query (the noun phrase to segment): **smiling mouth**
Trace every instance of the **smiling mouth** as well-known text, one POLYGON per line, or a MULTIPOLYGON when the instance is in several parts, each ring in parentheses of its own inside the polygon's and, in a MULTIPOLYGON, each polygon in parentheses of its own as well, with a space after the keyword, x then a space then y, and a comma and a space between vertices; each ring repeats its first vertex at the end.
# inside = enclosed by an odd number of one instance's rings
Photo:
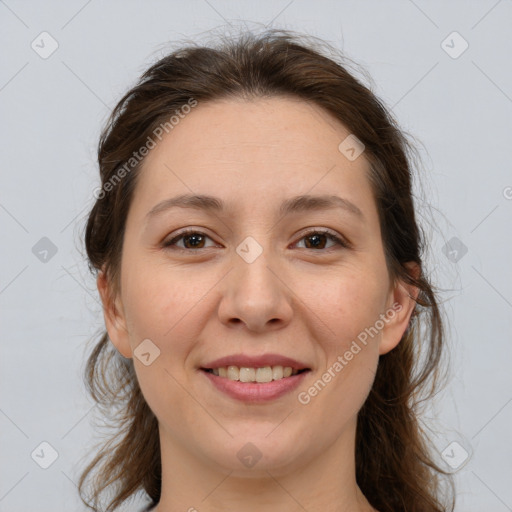
POLYGON ((260 383, 262 384, 278 380, 286 379, 311 370, 309 368, 297 369, 277 365, 255 368, 231 366, 215 368, 201 368, 201 370, 219 377, 234 381, 250 383, 260 383))

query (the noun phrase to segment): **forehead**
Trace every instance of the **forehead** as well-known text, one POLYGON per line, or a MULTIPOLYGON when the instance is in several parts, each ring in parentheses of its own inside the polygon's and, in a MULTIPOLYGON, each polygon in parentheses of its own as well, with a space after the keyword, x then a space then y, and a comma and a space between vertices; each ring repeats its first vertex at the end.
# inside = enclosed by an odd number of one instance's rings
POLYGON ((136 195, 145 202, 162 200, 174 193, 201 193, 224 197, 236 197, 264 201, 312 192, 322 194, 337 192, 354 201, 372 200, 367 175, 369 164, 363 154, 352 162, 340 151, 339 146, 351 133, 348 129, 322 108, 312 103, 289 97, 277 97, 268 99, 246 100, 232 99, 198 104, 152 149, 144 161, 136 195))
POLYGON ((315 104, 298 99, 287 97, 248 100, 234 99, 200 103, 174 127, 161 144, 148 157, 149 162, 158 157, 159 153, 172 152, 174 160, 201 163, 206 157, 228 158, 233 162, 248 163, 255 158, 261 163, 271 162, 278 157, 277 163, 284 159, 291 162, 318 161, 327 159, 338 152, 338 145, 350 132, 330 114, 315 104))

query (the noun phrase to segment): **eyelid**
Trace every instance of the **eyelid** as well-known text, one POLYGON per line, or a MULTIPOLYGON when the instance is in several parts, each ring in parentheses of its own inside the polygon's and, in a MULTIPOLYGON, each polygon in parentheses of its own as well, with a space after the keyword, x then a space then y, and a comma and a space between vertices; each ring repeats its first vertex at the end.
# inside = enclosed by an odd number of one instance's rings
MULTIPOLYGON (((204 232, 204 228, 185 228, 181 231, 179 231, 175 234, 169 239, 163 241, 161 246, 165 249, 173 248, 173 245, 183 237, 187 235, 196 234, 201 235, 213 241, 213 237, 204 232)), ((175 250, 181 251, 192 252, 193 250, 188 249, 179 247, 174 247, 175 250)), ((199 250, 196 250, 197 253, 199 250)))
MULTIPOLYGON (((298 235, 298 240, 294 244, 294 245, 301 241, 305 238, 312 235, 317 234, 325 235, 339 247, 347 249, 352 249, 353 245, 346 237, 328 228, 316 228, 304 228, 307 229, 298 235)), ((205 228, 185 228, 182 230, 175 234, 169 239, 163 242, 161 246, 165 249, 174 250, 185 252, 199 252, 199 251, 211 248, 211 247, 195 249, 189 249, 175 246, 176 243, 185 236, 193 234, 201 235, 213 241, 213 237, 202 231, 205 228)), ((309 249, 309 250, 321 253, 322 252, 327 252, 335 247, 333 247, 326 249, 309 249)))
MULTIPOLYGON (((352 243, 343 235, 335 231, 328 228, 314 228, 306 228, 306 231, 302 232, 299 236, 298 242, 299 241, 308 236, 315 234, 320 234, 328 236, 333 241, 338 245, 348 249, 352 248, 352 243)), ((321 251, 316 252, 325 252, 326 250, 321 251)))

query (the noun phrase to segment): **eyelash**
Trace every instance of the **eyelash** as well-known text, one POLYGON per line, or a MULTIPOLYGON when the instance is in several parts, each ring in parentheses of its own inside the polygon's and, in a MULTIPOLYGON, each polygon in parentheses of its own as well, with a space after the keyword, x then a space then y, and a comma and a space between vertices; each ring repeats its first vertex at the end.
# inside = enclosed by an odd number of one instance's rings
MULTIPOLYGON (((176 250, 186 252, 196 252, 206 248, 192 249, 184 248, 175 246, 176 242, 188 235, 196 234, 212 239, 208 235, 198 230, 189 229, 180 233, 170 240, 163 243, 163 248, 171 250, 176 250)), ((351 249, 351 244, 345 240, 328 230, 321 230, 313 230, 303 235, 298 241, 302 240, 313 235, 325 235, 330 240, 340 247, 347 249, 351 249)), ((335 247, 333 247, 326 249, 307 249, 309 250, 319 252, 326 252, 335 247)))

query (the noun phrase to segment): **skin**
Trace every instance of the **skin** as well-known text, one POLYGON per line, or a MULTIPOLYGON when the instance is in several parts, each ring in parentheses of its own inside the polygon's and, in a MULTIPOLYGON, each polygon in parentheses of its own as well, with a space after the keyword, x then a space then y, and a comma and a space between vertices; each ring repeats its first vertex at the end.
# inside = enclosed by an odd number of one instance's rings
POLYGON ((350 162, 337 148, 350 132, 329 114, 314 105, 293 98, 277 97, 269 99, 216 101, 197 106, 147 155, 128 215, 123 250, 119 293, 110 299, 113 288, 101 272, 97 284, 104 306, 105 321, 110 339, 123 357, 133 358, 140 389, 159 422, 162 463, 162 497, 156 511, 305 511, 360 512, 373 510, 356 484, 354 451, 357 414, 371 389, 379 358, 399 344, 413 309, 417 289, 391 280, 385 262, 377 209, 367 176, 370 167, 364 155, 350 162), (224 395, 198 369, 215 358, 238 353, 258 354, 279 353, 305 362, 312 369, 299 389, 266 404, 247 404, 224 395), (401 309, 306 406, 298 401, 297 394, 310 388, 362 332, 398 303, 401 309), (301 194, 335 194, 352 202, 362 211, 363 219, 343 209, 300 212, 281 218, 277 210, 283 200, 301 194), (173 208, 146 221, 146 214, 161 200, 187 193, 208 194, 226 201, 229 210, 218 214, 189 208, 173 208), (250 264, 236 253, 236 248, 248 235, 256 239, 264 252, 250 264), (161 354, 147 367, 132 353, 143 339, 151 339, 161 354), (249 441, 256 446, 262 457, 252 468, 245 467, 236 455, 249 441), (205 234, 197 249, 189 239, 179 239, 174 248, 161 245, 189 227, 205 234), (324 227, 349 240, 353 246, 347 249, 321 236, 317 247, 310 235, 324 227))

